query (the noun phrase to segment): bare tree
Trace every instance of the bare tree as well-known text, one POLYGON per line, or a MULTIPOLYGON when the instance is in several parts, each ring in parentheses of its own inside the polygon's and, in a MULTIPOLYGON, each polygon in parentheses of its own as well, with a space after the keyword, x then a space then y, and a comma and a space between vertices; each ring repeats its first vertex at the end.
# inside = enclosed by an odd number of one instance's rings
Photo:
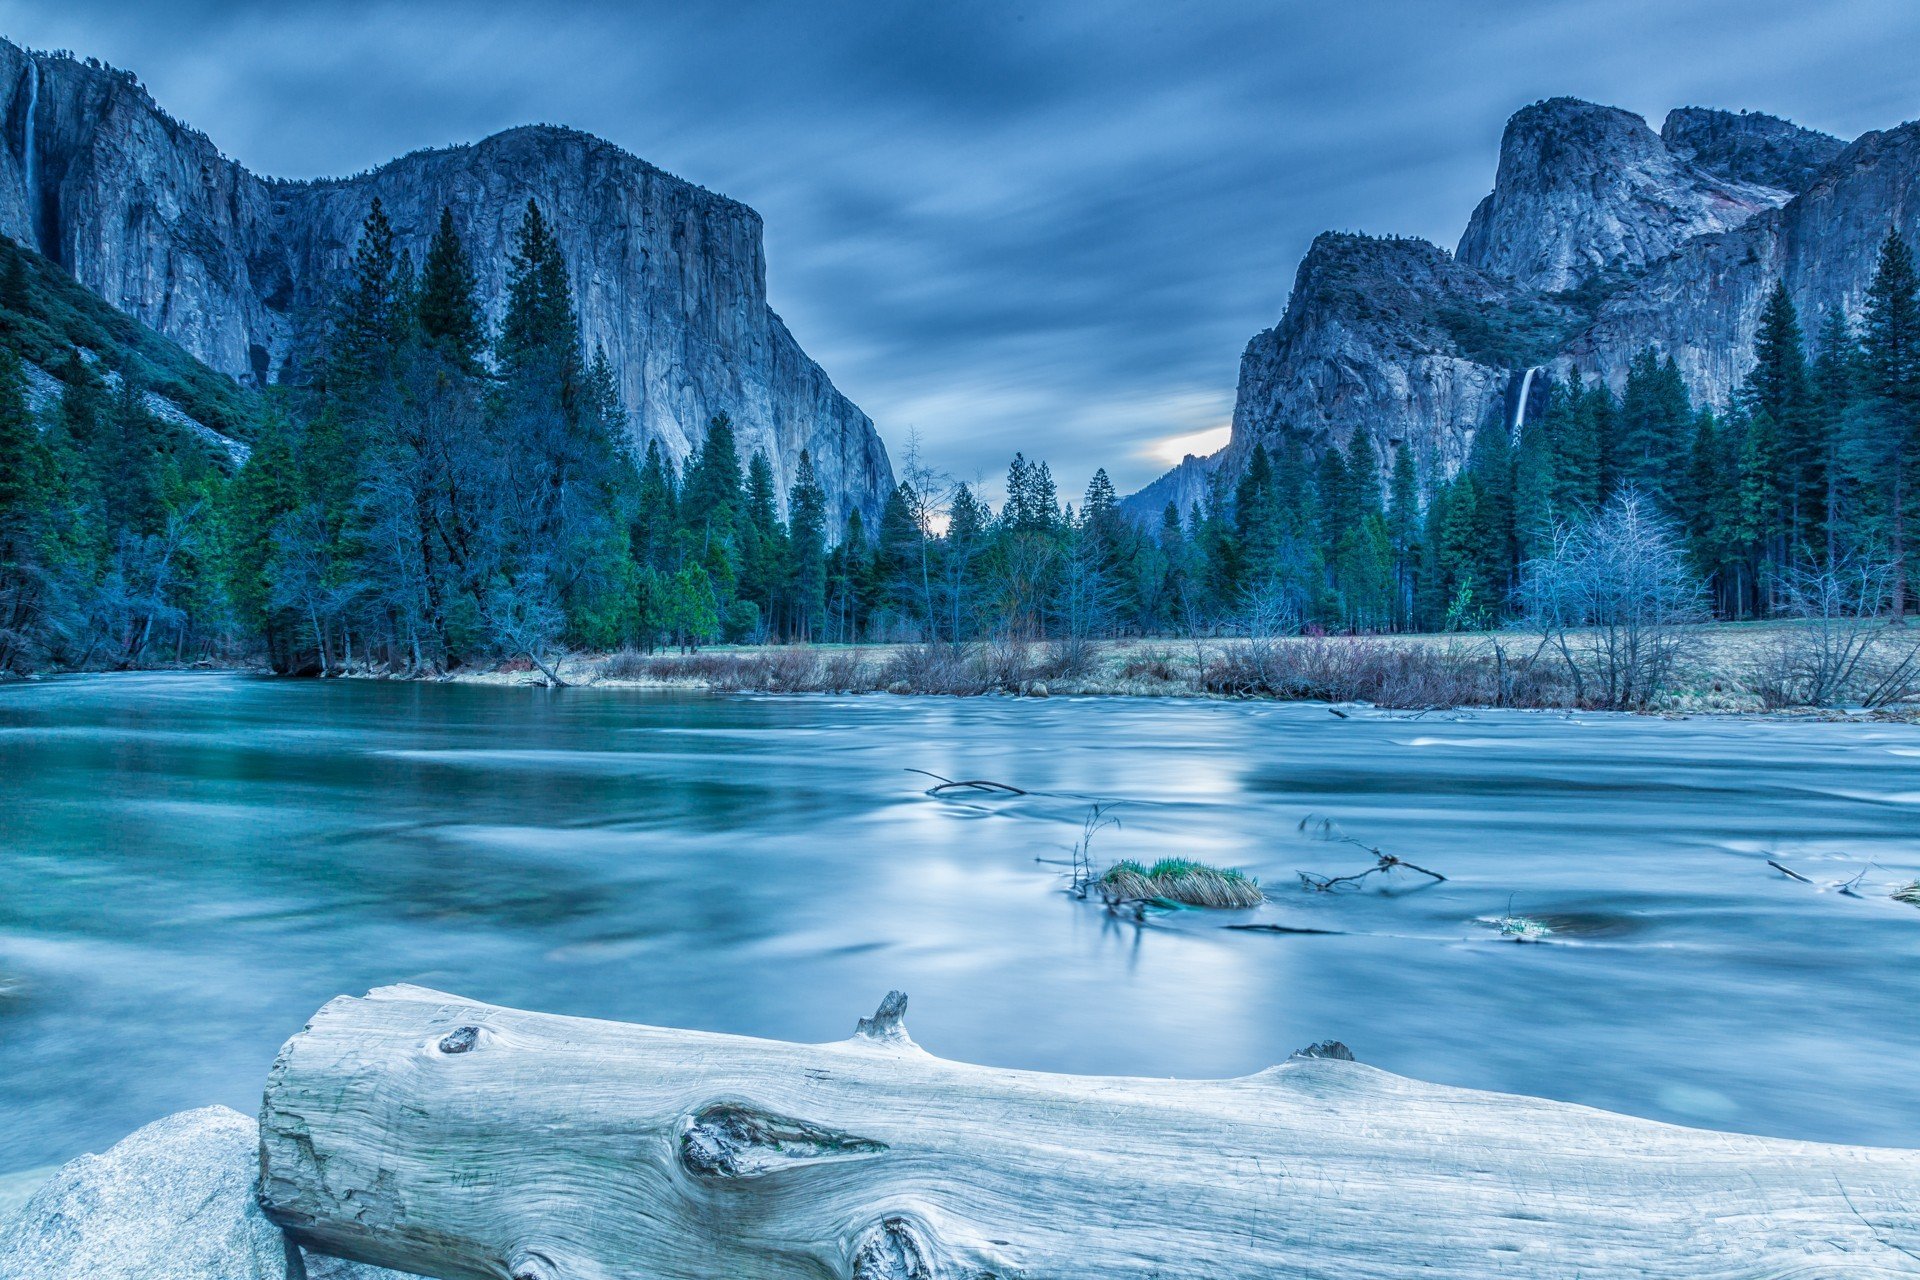
POLYGON ((1886 620, 1892 577, 1889 566, 1864 559, 1805 564, 1777 575, 1772 585, 1778 614, 1791 622, 1772 633, 1745 670, 1745 681, 1768 707, 1832 706, 1861 697, 1876 684, 1876 658, 1892 649, 1886 620))
POLYGON ((1567 665, 1577 699, 1611 709, 1644 709, 1669 687, 1679 666, 1697 645, 1697 627, 1709 618, 1705 588, 1689 565, 1678 534, 1643 495, 1630 488, 1616 495, 1600 512, 1579 523, 1554 529, 1547 553, 1523 565, 1521 595, 1525 618, 1545 635, 1567 665))

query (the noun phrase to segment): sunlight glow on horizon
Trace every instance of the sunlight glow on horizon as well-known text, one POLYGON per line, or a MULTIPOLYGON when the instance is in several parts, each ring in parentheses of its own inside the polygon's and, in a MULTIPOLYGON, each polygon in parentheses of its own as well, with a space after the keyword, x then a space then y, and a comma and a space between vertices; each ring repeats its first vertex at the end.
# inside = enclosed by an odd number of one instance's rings
POLYGON ((1137 456, 1155 459, 1169 467, 1176 466, 1188 455, 1208 456, 1224 447, 1229 441, 1231 429, 1228 424, 1199 431, 1160 438, 1149 442, 1139 450, 1137 456))

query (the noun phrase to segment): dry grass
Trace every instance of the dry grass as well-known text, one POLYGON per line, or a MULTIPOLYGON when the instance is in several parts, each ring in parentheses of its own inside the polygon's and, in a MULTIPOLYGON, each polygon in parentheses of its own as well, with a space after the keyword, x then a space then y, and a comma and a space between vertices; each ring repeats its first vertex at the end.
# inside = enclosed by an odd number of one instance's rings
POLYGON ((1165 859, 1146 867, 1137 862, 1123 861, 1108 869, 1098 881, 1104 895, 1111 901, 1165 900, 1192 906, 1217 909, 1243 909, 1260 905, 1265 899, 1256 881, 1236 870, 1219 868, 1183 859, 1165 859))
POLYGON ((1894 900, 1911 905, 1920 906, 1920 880, 1909 883, 1894 890, 1891 895, 1894 900))
MULTIPOLYGON (((1101 695, 1363 702, 1397 710, 1480 706, 1564 709, 1574 700, 1553 655, 1538 656, 1539 637, 1512 631, 1481 634, 1208 639, 1203 641, 1125 640, 1035 643, 1005 640, 961 644, 718 647, 691 654, 625 652, 569 660, 568 675, 579 682, 748 692, 930 695, 1101 695)), ((1770 709, 1749 678, 1758 657, 1776 648, 1794 623, 1715 624, 1701 630, 1697 651, 1651 710, 1670 713, 1736 713, 1770 709)), ((462 672, 454 678, 473 682, 526 683, 525 672, 462 672)), ((1875 712, 1884 719, 1920 716, 1920 702, 1875 712)))

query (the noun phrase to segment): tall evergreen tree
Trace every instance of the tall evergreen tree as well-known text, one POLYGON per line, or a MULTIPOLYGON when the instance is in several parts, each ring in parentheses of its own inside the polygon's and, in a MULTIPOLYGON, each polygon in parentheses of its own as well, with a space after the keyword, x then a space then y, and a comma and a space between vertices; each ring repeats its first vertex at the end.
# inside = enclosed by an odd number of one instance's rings
POLYGON ((1908 604, 1909 543, 1920 520, 1916 504, 1920 496, 1920 286, 1911 249, 1896 230, 1888 233, 1866 296, 1861 335, 1860 384, 1865 402, 1853 434, 1855 466, 1869 491, 1868 529, 1885 549, 1892 568, 1893 616, 1902 617, 1908 604))
POLYGON ((819 483, 808 450, 802 449, 790 498, 789 540, 791 547, 794 612, 793 633, 799 640, 808 641, 822 634, 825 622, 827 579, 826 517, 826 495, 819 483))
POLYGON ((463 370, 476 369, 485 345, 485 332, 477 297, 477 286, 473 267, 457 230, 451 207, 443 207, 438 225, 429 246, 419 283, 416 308, 420 332, 426 341, 443 349, 463 370))

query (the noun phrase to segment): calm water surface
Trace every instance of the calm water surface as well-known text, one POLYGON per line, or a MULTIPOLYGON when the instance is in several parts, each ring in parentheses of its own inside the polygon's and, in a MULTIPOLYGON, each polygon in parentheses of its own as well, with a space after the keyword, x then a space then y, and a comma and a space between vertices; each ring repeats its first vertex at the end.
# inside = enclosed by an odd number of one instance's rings
POLYGON ((891 986, 910 992, 912 1034, 934 1053, 983 1063, 1077 1072, 1221 1076, 1252 1072, 1319 1038, 1341 1038, 1369 1063, 1436 1081, 1544 1095, 1680 1122, 1812 1139, 1920 1146, 1920 911, 1888 900, 1891 885, 1920 877, 1920 730, 1897 726, 1591 716, 1328 714, 1325 708, 1116 700, 781 699, 330 682, 194 674, 66 678, 0 690, 0 1175, 98 1149, 160 1114, 217 1100, 251 1113, 277 1045, 332 995, 402 980, 539 1009, 803 1040, 842 1038, 891 986), (1234 916, 1185 911, 1137 927, 1063 894, 1064 859, 1092 797, 1126 801, 1095 847, 1104 858, 1188 855, 1247 868, 1274 892, 1270 906, 1234 916), (1451 876, 1447 884, 1323 896, 1299 889, 1295 870, 1358 871, 1368 855, 1297 832, 1309 815, 1451 876), (1019 784, 1029 797, 933 799, 908 767, 1019 784), (1556 945, 1505 944, 1477 921, 1510 909, 1556 925, 1556 945), (1826 884, 1866 871, 1858 899, 1792 882, 1767 868, 1771 856, 1826 884), (1229 921, 1332 931, 1290 934, 1225 930, 1229 921))

